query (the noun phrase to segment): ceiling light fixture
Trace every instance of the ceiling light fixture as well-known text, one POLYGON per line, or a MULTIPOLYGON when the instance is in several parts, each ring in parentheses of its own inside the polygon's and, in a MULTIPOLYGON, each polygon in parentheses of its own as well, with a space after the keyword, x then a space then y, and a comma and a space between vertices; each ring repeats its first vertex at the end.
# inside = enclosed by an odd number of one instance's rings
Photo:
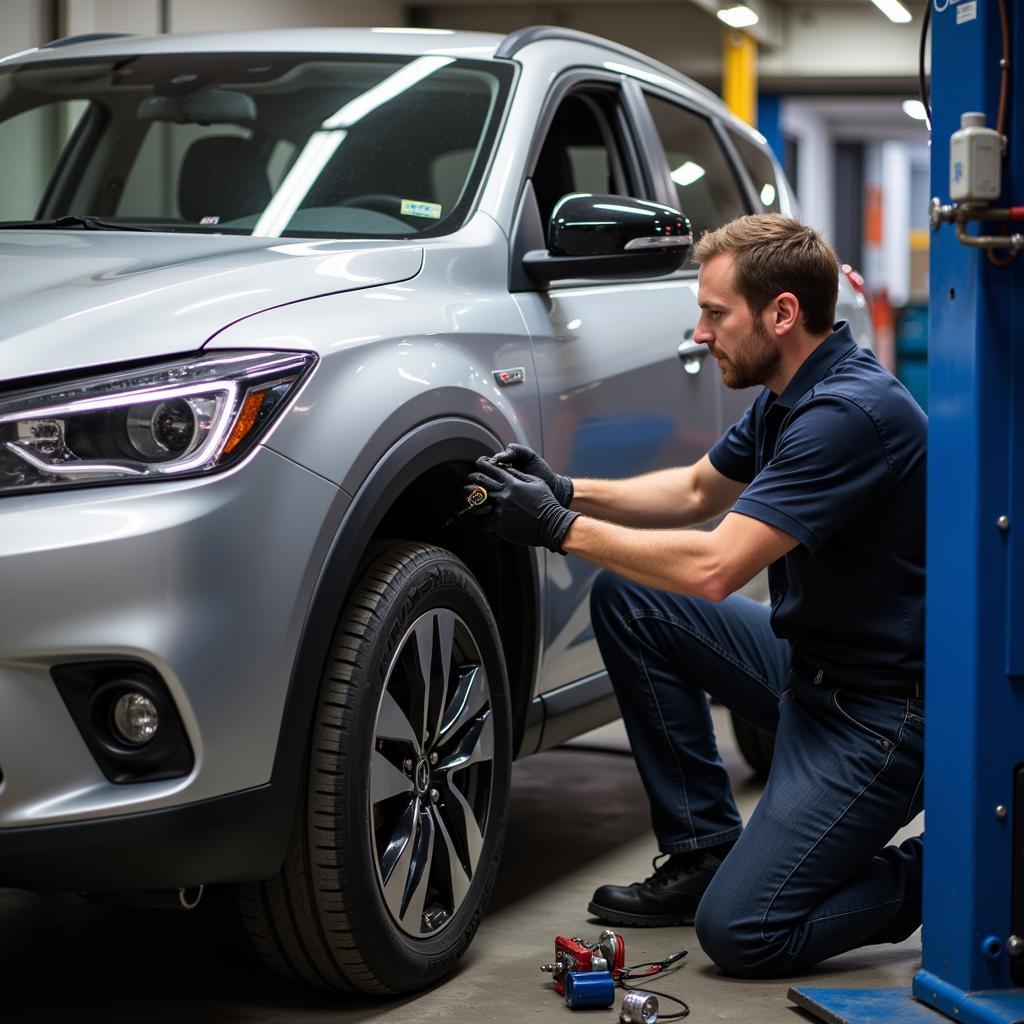
POLYGON ((908 99, 903 101, 902 108, 905 114, 916 120, 927 120, 927 112, 921 100, 917 99, 908 99))
POLYGON ((889 20, 895 23, 908 23, 912 20, 912 16, 899 0, 870 0, 889 20))
POLYGON ((753 26, 759 22, 759 16, 748 6, 741 4, 717 11, 717 18, 730 27, 738 29, 753 26))

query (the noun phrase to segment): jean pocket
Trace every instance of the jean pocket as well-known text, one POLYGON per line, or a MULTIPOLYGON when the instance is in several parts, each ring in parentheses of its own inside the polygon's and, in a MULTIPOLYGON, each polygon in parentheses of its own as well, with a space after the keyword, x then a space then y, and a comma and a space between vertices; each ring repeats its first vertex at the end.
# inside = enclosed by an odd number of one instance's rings
POLYGON ((847 724, 874 740, 884 749, 889 750, 898 743, 906 711, 903 700, 867 697, 846 690, 834 689, 830 693, 830 704, 847 724))

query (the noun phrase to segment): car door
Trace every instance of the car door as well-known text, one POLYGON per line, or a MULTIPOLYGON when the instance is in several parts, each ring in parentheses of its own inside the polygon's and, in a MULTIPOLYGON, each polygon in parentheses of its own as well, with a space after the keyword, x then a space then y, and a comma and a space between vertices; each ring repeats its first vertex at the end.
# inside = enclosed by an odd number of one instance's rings
MULTIPOLYGON (((697 318, 695 271, 689 270, 667 277, 621 280, 600 279, 559 282, 546 290, 513 290, 531 337, 540 390, 544 456, 556 470, 575 476, 624 477, 697 460, 718 437, 717 372, 703 358, 706 350, 691 341, 697 318)), ((654 199, 659 197, 643 159, 642 127, 635 124, 635 107, 625 101, 619 81, 594 74, 561 82, 541 123, 518 218, 532 217, 534 237, 543 241, 552 208, 563 195, 574 192, 604 193, 654 199)), ((546 644, 540 689, 545 692, 604 670, 589 621, 588 596, 597 568, 575 557, 547 556, 546 644)))

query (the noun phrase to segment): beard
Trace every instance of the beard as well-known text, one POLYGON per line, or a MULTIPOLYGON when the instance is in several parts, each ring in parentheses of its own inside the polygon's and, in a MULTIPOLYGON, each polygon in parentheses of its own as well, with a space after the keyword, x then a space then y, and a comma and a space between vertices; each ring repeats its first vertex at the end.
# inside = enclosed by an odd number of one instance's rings
POLYGON ((731 389, 737 390, 758 385, 763 385, 775 375, 781 360, 781 352, 777 345, 771 338, 760 319, 755 318, 752 333, 727 357, 720 357, 724 360, 720 365, 723 383, 731 389))

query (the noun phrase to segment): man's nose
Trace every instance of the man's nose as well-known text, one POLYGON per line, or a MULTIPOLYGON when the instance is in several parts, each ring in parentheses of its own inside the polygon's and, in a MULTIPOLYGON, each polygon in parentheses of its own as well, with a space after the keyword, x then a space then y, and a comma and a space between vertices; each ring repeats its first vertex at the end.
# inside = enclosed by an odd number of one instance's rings
POLYGON ((694 331, 693 340, 698 343, 708 345, 713 341, 714 335, 705 325, 702 318, 698 323, 694 331))

